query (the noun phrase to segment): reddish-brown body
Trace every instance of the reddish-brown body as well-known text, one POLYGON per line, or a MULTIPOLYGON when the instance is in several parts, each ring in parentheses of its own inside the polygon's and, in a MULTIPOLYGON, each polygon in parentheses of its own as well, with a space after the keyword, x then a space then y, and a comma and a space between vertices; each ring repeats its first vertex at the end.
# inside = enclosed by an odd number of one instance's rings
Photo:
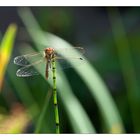
POLYGON ((43 51, 45 51, 45 57, 47 61, 46 66, 46 71, 45 76, 46 74, 46 79, 48 79, 48 74, 49 70, 48 72, 49 66, 51 67, 51 61, 53 57, 54 59, 54 49, 52 48, 47 48, 43 51))

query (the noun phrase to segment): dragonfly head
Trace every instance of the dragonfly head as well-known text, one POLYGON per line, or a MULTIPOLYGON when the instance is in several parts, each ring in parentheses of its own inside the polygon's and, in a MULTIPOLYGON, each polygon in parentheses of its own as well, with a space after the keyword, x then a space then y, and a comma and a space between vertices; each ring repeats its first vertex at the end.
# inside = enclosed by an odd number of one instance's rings
POLYGON ((46 48, 45 51, 46 54, 50 55, 54 53, 54 49, 52 48, 46 48))

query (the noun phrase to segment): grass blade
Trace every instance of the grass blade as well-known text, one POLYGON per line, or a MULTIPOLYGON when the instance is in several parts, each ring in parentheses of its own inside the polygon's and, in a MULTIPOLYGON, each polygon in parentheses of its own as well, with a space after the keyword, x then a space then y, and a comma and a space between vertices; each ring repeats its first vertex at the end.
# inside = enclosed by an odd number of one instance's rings
POLYGON ((3 38, 2 39, 0 46, 0 68, 1 66, 0 71, 0 92, 1 90, 3 81, 5 73, 10 57, 12 52, 13 46, 15 39, 16 32, 17 30, 17 26, 14 24, 10 24, 3 38))
POLYGON ((49 102, 51 95, 51 91, 49 91, 46 96, 45 102, 42 110, 38 120, 37 123, 35 131, 35 133, 39 133, 40 132, 43 121, 45 118, 45 114, 48 107, 49 102))
POLYGON ((118 55, 120 62, 125 83, 128 96, 128 98, 131 110, 131 115, 135 132, 140 132, 140 120, 138 114, 138 113, 140 110, 138 105, 139 103, 139 91, 138 87, 139 87, 135 72, 134 64, 132 59, 132 55, 130 50, 129 41, 126 35, 126 34, 122 21, 119 11, 117 8, 112 8, 114 9, 109 8, 108 11, 110 22, 111 22, 112 30, 118 53, 118 55))

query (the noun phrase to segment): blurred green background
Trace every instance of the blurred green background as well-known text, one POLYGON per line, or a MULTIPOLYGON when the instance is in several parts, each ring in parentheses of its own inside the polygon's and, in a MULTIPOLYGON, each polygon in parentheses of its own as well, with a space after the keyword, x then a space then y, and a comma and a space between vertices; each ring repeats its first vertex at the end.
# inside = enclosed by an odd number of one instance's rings
POLYGON ((29 48, 38 51, 50 46, 55 47, 68 47, 79 46, 84 48, 85 52, 84 57, 86 62, 82 67, 73 65, 73 68, 60 71, 60 76, 58 72, 57 87, 58 85, 58 99, 60 118, 60 129, 61 133, 140 133, 140 86, 139 88, 140 79, 139 73, 140 67, 139 58, 140 50, 140 8, 136 7, 50 7, 0 7, 0 63, 1 67, 0 84, 0 133, 55 133, 54 109, 51 86, 51 81, 45 80, 43 71, 39 76, 35 76, 26 78, 17 77, 16 72, 19 67, 13 63, 14 57, 24 54, 29 48))

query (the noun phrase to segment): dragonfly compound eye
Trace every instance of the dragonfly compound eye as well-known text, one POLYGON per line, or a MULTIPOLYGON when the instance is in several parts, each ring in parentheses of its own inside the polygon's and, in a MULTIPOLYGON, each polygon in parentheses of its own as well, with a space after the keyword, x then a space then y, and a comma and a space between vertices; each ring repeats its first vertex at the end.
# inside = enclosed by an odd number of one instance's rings
POLYGON ((54 49, 52 48, 48 48, 44 51, 48 54, 52 54, 54 51, 54 49))

